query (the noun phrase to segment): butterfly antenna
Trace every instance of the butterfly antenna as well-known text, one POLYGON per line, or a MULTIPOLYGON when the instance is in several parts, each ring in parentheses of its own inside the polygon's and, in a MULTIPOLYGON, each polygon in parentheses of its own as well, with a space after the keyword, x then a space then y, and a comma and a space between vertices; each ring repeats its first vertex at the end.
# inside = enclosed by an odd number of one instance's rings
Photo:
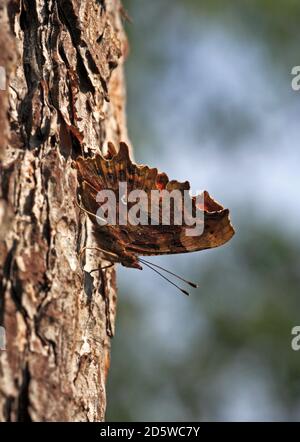
POLYGON ((170 280, 165 276, 159 272, 159 271, 154 268, 147 262, 143 260, 144 261, 140 261, 145 265, 152 270, 158 274, 164 279, 170 283, 170 284, 174 286, 183 293, 188 296, 189 296, 189 293, 170 280))
POLYGON ((160 269, 161 270, 166 272, 170 274, 188 284, 194 288, 197 288, 198 286, 199 285, 195 283, 187 280, 180 276, 167 269, 162 267, 162 266, 155 264, 151 262, 151 263, 143 259, 139 258, 139 262, 140 261, 145 264, 150 264, 150 265, 160 269))

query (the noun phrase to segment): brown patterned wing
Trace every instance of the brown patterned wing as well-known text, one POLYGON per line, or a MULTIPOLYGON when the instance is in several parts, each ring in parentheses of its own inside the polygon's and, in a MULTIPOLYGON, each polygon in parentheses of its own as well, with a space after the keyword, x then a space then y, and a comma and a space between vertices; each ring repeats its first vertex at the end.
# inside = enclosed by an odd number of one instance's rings
MULTIPOLYGON (((95 224, 95 231, 100 239, 102 235, 109 250, 115 249, 115 244, 111 245, 111 241, 118 242, 121 248, 138 255, 152 255, 171 254, 191 252, 220 246, 228 241, 235 233, 229 219, 229 210, 224 208, 210 197, 206 190, 203 195, 203 206, 196 208, 196 198, 192 200, 193 210, 201 210, 203 215, 202 227, 203 231, 200 236, 187 236, 187 225, 177 225, 170 223, 170 225, 134 225, 98 226, 95 216, 89 215, 91 219, 95 224)), ((108 148, 108 153, 105 158, 98 154, 93 158, 79 158, 76 163, 79 181, 81 185, 81 197, 84 208, 94 215, 99 207, 96 198, 97 192, 106 189, 112 189, 117 193, 119 181, 126 181, 128 188, 128 192, 138 189, 146 191, 149 201, 151 190, 165 190, 169 192, 176 189, 180 190, 183 194, 184 190, 189 190, 189 182, 169 181, 167 175, 163 173, 158 173, 157 169, 142 165, 138 166, 130 160, 128 148, 125 143, 121 143, 117 154, 111 142, 108 148)), ((162 216, 160 207, 159 217, 161 222, 162 216)), ((143 209, 148 212, 148 205, 143 209)), ((150 213, 146 213, 150 221, 150 213)))
POLYGON ((172 254, 193 252, 221 246, 230 240, 234 234, 234 230, 228 217, 229 211, 227 209, 217 212, 204 214, 204 228, 203 233, 199 236, 190 236, 186 235, 186 227, 182 226, 146 226, 146 229, 141 228, 144 226, 137 226, 135 233, 130 230, 127 233, 126 249, 138 255, 153 255, 172 254))

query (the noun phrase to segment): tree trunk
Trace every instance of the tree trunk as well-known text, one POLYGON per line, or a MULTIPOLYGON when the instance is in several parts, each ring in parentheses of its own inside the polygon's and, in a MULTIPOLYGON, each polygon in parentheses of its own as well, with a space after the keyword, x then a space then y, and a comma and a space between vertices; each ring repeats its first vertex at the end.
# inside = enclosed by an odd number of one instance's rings
MULTIPOLYGON (((122 9, 118 0, 0 0, 0 65, 6 70, 6 89, 0 91, 0 144, 1 164, 0 205, 0 323, 6 335, 6 348, 0 351, 0 421, 103 421, 106 407, 105 385, 110 357, 110 341, 114 328, 116 293, 114 268, 90 274, 80 269, 79 255, 82 246, 93 246, 94 240, 90 222, 75 204, 77 185, 76 174, 71 162, 79 155, 94 155, 106 141, 127 141, 126 124, 124 112, 125 91, 122 65, 126 48, 126 41, 121 22, 122 9)), ((83 256, 86 271, 107 264, 93 250, 83 256)))

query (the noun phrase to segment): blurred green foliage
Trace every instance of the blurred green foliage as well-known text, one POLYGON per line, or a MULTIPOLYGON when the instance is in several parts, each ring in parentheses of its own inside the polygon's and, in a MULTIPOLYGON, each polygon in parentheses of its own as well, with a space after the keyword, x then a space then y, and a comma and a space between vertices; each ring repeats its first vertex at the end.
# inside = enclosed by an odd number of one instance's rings
MULTIPOLYGON (((248 201, 235 200, 237 234, 225 248, 174 260, 174 270, 190 279, 200 280, 200 288, 191 298, 183 299, 151 274, 145 273, 144 279, 139 280, 135 272, 127 269, 121 276, 116 332, 112 345, 112 362, 108 385, 107 421, 165 420, 186 421, 240 419, 261 419, 300 420, 300 353, 291 350, 291 328, 300 324, 300 240, 290 222, 296 214, 284 211, 284 196, 279 195, 274 214, 267 220, 257 216, 252 218, 248 201), (276 223, 272 223, 272 216, 282 218, 276 223)), ((129 132, 139 160, 146 156, 159 166, 158 151, 147 146, 162 146, 165 141, 153 125, 153 108, 149 109, 155 88, 162 94, 166 93, 164 89, 159 89, 160 80, 168 69, 174 48, 166 39, 169 23, 180 31, 185 30, 181 35, 183 44, 194 36, 192 23, 199 20, 199 28, 204 24, 231 33, 237 41, 243 39, 266 51, 270 68, 283 73, 281 80, 277 76, 269 86, 275 96, 279 89, 289 87, 290 66, 299 63, 300 3, 296 0, 274 1, 268 0, 236 1, 206 0, 200 1, 156 0, 152 2, 129 0, 123 4, 134 22, 126 25, 132 52, 127 63, 129 132)), ((222 125, 218 119, 231 118, 225 103, 224 114, 220 110, 222 106, 212 96, 208 111, 210 116, 205 129, 226 142, 220 144, 219 161, 223 159, 223 149, 235 139, 236 148, 246 150, 246 155, 252 156, 250 136, 263 121, 255 121, 246 108, 236 124, 240 129, 239 135, 231 123, 222 125)), ((185 152, 176 152, 176 161, 182 161, 185 152)), ((206 117, 201 110, 197 117, 201 122, 206 117)), ((254 175, 250 171, 245 180, 251 181, 254 175)), ((234 189, 228 188, 228 194, 236 195, 234 189)), ((197 92, 201 97, 201 82, 197 92)), ((288 102, 295 98, 286 96, 288 102)), ((257 144, 264 143, 258 137, 257 144)), ((204 125, 199 133, 203 135, 204 125)))

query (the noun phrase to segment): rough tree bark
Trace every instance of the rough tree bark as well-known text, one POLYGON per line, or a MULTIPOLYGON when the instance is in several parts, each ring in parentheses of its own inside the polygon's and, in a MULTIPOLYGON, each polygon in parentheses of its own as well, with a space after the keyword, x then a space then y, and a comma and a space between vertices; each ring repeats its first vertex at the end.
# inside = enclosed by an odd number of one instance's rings
MULTIPOLYGON (((0 324, 6 331, 6 351, 0 351, 0 421, 100 421, 104 419, 106 405, 105 384, 110 358, 110 337, 113 333, 116 297, 114 268, 92 276, 80 269, 78 254, 81 248, 93 244, 93 235, 90 222, 74 203, 77 188, 76 171, 70 166, 77 155, 93 155, 107 141, 127 140, 124 106, 125 92, 122 66, 126 49, 126 40, 121 23, 122 7, 118 0, 0 0, 0 65, 6 68, 6 90, 0 92, 0 141, 1 163, 0 207, 0 324)), ((85 270, 106 264, 92 252, 85 255, 85 270)))

